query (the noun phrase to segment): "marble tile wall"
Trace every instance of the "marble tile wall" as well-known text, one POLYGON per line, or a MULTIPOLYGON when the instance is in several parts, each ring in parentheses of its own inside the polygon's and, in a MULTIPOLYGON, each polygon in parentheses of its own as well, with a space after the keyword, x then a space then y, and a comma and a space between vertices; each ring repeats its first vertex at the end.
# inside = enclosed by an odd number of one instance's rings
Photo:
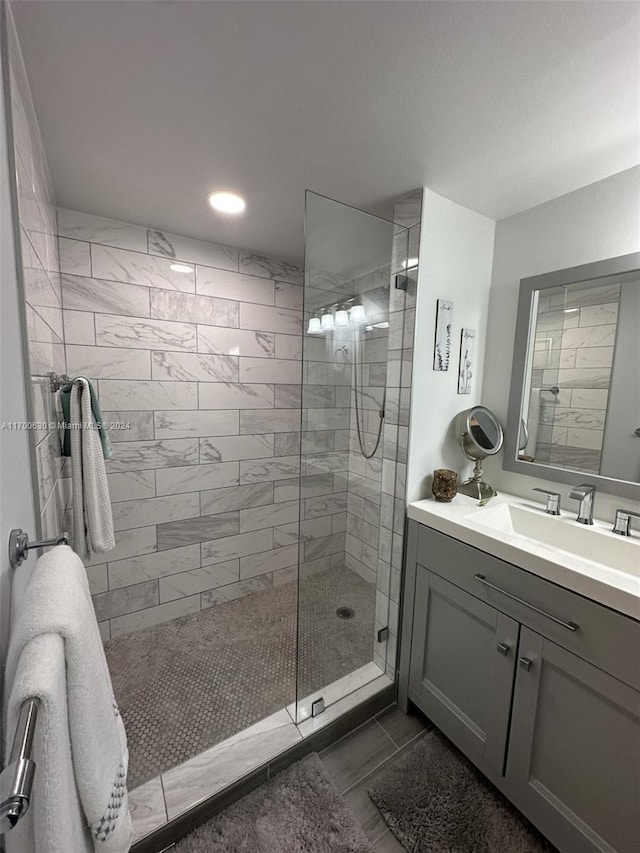
MULTIPOLYGON (((297 578, 301 417, 302 335, 302 272, 292 264, 230 248, 59 208, 60 286, 68 372, 87 374, 95 383, 105 419, 123 428, 110 430, 116 454, 107 464, 117 546, 111 554, 94 557, 89 569, 96 610, 104 637, 121 635, 297 578)), ((302 493, 313 499, 333 494, 338 459, 307 459, 302 493)), ((324 559, 327 544, 312 525, 304 532, 314 559, 324 559)), ((313 425, 302 437, 308 443, 316 435, 313 425)))
MULTIPOLYGON (((51 371, 64 374, 66 368, 65 359, 63 315, 57 239, 55 203, 44 150, 19 44, 9 9, 8 10, 9 80, 14 163, 17 187, 20 257, 26 316, 26 340, 31 387, 30 412, 30 434, 35 450, 36 472, 36 498, 39 508, 41 536, 54 537, 64 528, 64 518, 69 496, 62 474, 64 461, 60 451, 61 444, 58 426, 57 395, 52 393, 47 375, 51 371)), ((28 531, 34 539, 37 531, 28 531)))
POLYGON ((535 456, 540 461, 549 462, 559 467, 577 468, 595 474, 599 473, 620 295, 620 284, 603 287, 572 286, 551 289, 539 297, 533 364, 533 387, 545 389, 557 384, 561 391, 555 396, 546 391, 541 391, 539 423, 535 456))

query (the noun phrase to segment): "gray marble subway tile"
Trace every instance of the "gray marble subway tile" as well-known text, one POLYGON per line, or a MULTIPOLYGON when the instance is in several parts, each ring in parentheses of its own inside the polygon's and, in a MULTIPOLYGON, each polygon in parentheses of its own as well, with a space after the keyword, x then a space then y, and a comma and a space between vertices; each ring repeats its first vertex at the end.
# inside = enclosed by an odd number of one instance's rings
POLYGON ((239 519, 238 512, 229 512, 211 516, 194 517, 158 524, 158 550, 160 551, 198 542, 208 542, 219 539, 231 537, 239 533, 239 519))
POLYGON ((91 346, 95 345, 95 329, 93 313, 81 311, 69 310, 64 310, 63 314, 64 336, 65 344, 87 345, 91 346))
POLYGON ((571 393, 571 408, 578 408, 601 409, 607 409, 608 389, 598 389, 594 390, 582 389, 574 389, 571 393))
POLYGON ((273 544, 273 533, 271 528, 207 541, 201 543, 201 558, 203 566, 243 557, 252 554, 257 554, 272 550, 273 544))
POLYGON ((161 603, 177 599, 182 597, 207 591, 239 581, 239 559, 193 569, 166 577, 159 580, 159 594, 161 603))
POLYGON ((115 532, 116 546, 106 554, 95 554, 87 561, 87 565, 94 565, 103 563, 110 560, 119 560, 133 556, 152 553, 156 551, 156 526, 151 526, 143 528, 115 532))
POLYGON ((177 272, 171 269, 172 260, 137 252, 91 244, 91 264, 93 276, 97 278, 185 292, 195 292, 195 272, 177 272))
POLYGON ((154 580, 131 585, 118 589, 109 591, 93 596, 93 601, 96 617, 99 621, 120 616, 158 604, 158 582, 154 580))
POLYGON ((351 371, 347 369, 343 371, 335 371, 333 364, 309 361, 305 363, 306 372, 306 376, 304 380, 304 385, 321 385, 346 386, 350 387, 351 383, 351 371))
POLYGON ((306 541, 303 546, 304 550, 304 560, 307 561, 317 559, 321 557, 333 554, 338 554, 345 550, 345 533, 338 533, 324 537, 320 537, 306 541))
POLYGON ((298 521, 299 507, 298 501, 292 501, 240 510, 240 533, 243 533, 298 521))
POLYGON ((197 383, 193 382, 118 380, 100 380, 98 392, 102 408, 106 410, 132 411, 145 410, 178 410, 181 414, 190 409, 197 409, 197 383))
POLYGON ((269 481, 298 477, 300 466, 299 456, 292 456, 260 460, 240 461, 240 480, 241 484, 269 481))
POLYGON ((302 356, 302 338, 300 334, 275 334, 275 357, 283 359, 301 360, 302 356))
MULTIPOLYGON (((320 517, 309 519, 300 522, 300 538, 304 541, 311 539, 328 536, 333 532, 332 527, 332 515, 328 515, 320 517)), ((345 515, 342 512, 340 516, 345 515)))
POLYGON ((346 511, 347 507, 347 492, 323 495, 315 497, 304 498, 303 519, 309 519, 346 511))
POLYGON ((257 576, 216 588, 205 591, 201 594, 202 608, 204 609, 229 602, 257 592, 265 591, 271 588, 272 584, 272 574, 267 574, 262 576, 257 576))
POLYGON ((275 306, 296 310, 302 310, 304 293, 302 286, 282 281, 276 281, 275 286, 275 306))
POLYGON ((225 382, 238 382, 238 358, 226 355, 157 351, 151 351, 152 376, 154 380, 168 379, 180 381, 225 382))
POLYGON ((265 574, 277 570, 297 565, 298 559, 298 546, 294 544, 261 553, 245 556, 240 558, 240 578, 243 579, 265 574))
POLYGON ((66 345, 67 371, 72 376, 80 374, 93 379, 123 379, 146 380, 151 379, 151 368, 149 352, 143 350, 125 349, 114 347, 103 347, 72 345, 66 345))
POLYGON ((241 251, 239 261, 239 271, 250 274, 297 284, 302 284, 302 270, 296 265, 270 257, 241 251))
POLYGON ((233 293, 233 298, 243 302, 257 303, 271 306, 275 305, 275 282, 251 275, 203 266, 196 266, 196 292, 214 297, 229 298, 233 293))
POLYGON ((109 460, 109 471, 123 471, 153 469, 197 464, 199 459, 198 439, 183 439, 123 442, 118 443, 114 457, 109 460))
POLYGON ((160 439, 168 438, 197 437, 215 436, 219 435, 226 436, 238 434, 239 428, 238 410, 208 410, 190 411, 155 411, 154 416, 156 437, 160 439))
POLYGON ((172 351, 195 352, 197 348, 195 325, 170 321, 116 316, 108 314, 95 315, 96 343, 100 345, 172 351))
POLYGON ((89 585, 90 594, 93 595, 105 592, 109 589, 106 563, 98 565, 90 566, 86 567, 86 572, 89 585))
POLYGON ((274 438, 272 433, 267 435, 249 435, 218 437, 212 437, 200 440, 200 462, 218 462, 266 458, 274 456, 274 438))
POLYGON ((262 433, 289 432, 300 431, 300 412, 295 409, 286 409, 256 410, 246 409, 240 412, 240 433, 246 435, 257 435, 262 433))
POLYGON ((199 324, 197 327, 198 345, 198 352, 234 356, 263 357, 273 357, 275 353, 275 335, 271 333, 257 330, 252 330, 224 328, 199 324))
POLYGON ((615 303, 619 300, 620 292, 620 284, 606 285, 599 284, 597 287, 587 285, 580 287, 573 285, 563 294, 563 305, 568 308, 588 306, 611 303, 615 303))
POLYGON ((206 296, 155 289, 151 291, 151 317, 159 319, 193 323, 209 324, 218 327, 238 327, 239 315, 238 302, 227 299, 220 299, 206 296))
MULTIPOLYGON (((337 390, 336 386, 303 385, 302 390, 302 404, 305 409, 314 408, 332 408, 337 405, 342 407, 343 403, 338 403, 336 399, 336 394, 337 390)), ((348 407, 349 402, 345 403, 348 407)))
POLYGON ((173 620, 200 610, 200 595, 195 595, 156 606, 111 619, 111 638, 121 636, 141 629, 173 620))
POLYGON ((60 277, 59 273, 47 271, 38 266, 37 270, 23 267, 23 277, 26 302, 34 306, 40 306, 61 307, 62 303, 61 296, 60 277))
POLYGON ((302 459, 302 473, 304 476, 341 471, 347 471, 349 466, 349 453, 346 451, 335 451, 337 452, 319 453, 308 453, 302 459))
POLYGON ((155 484, 155 470, 145 471, 131 471, 119 473, 107 473, 107 479, 110 498, 112 503, 134 499, 156 497, 155 484))
POLYGON ((62 208, 57 208, 57 216, 58 234, 63 237, 106 245, 141 252, 147 252, 146 232, 145 228, 119 221, 62 208))
POLYGON ((290 456, 300 453, 300 432, 285 433, 274 433, 274 454, 276 457, 281 456, 290 456))
POLYGON ((219 488, 235 486, 239 483, 239 462, 234 462, 215 463, 159 469, 156 472, 156 487, 158 496, 200 491, 216 487, 219 488))
POLYGON ((58 242, 60 272, 84 276, 92 276, 90 252, 90 243, 59 237, 58 242))
POLYGON ((302 477, 300 487, 301 496, 303 499, 321 496, 338 492, 346 491, 347 487, 347 482, 345 477, 344 484, 337 482, 337 477, 331 472, 326 474, 322 474, 302 477))
POLYGON ((324 430, 349 429, 351 410, 346 408, 308 408, 303 410, 303 426, 305 430, 324 430))
POLYGON ((557 428, 560 427, 571 427, 603 431, 604 427, 606 411, 602 409, 570 408, 566 409, 556 409, 553 415, 553 426, 557 428))
POLYGON ((301 582, 308 578, 320 573, 328 571, 331 567, 331 557, 323 557, 313 561, 301 562, 299 566, 299 578, 301 582))
POLYGON ((335 450, 335 430, 317 430, 313 431, 306 431, 302 433, 302 450, 303 454, 310 453, 331 451, 335 450))
POLYGON ((300 335, 302 328, 302 316, 301 312, 282 308, 278 308, 247 303, 240 303, 240 328, 246 329, 280 333, 290 335, 300 335))
POLYGON ((109 434, 112 443, 130 442, 148 440, 152 440, 154 436, 153 411, 124 411, 103 409, 103 420, 108 423, 120 423, 124 425, 121 429, 110 428, 109 434))
POLYGON ((291 384, 299 383, 301 379, 301 365, 299 361, 270 358, 239 357, 240 382, 260 382, 291 384))
POLYGON ((121 530, 146 526, 172 520, 189 518, 199 514, 199 496, 196 492, 171 496, 166 496, 143 499, 137 499, 119 502, 112 505, 113 521, 115 530, 121 530))
MULTIPOLYGON (((616 326, 615 323, 598 325, 584 326, 564 330, 562 340, 562 348, 567 349, 585 347, 607 347, 615 345, 616 326)), ((601 306, 597 308, 589 309, 580 309, 583 310, 600 310, 601 306)))
MULTIPOLYGON (((617 300, 609 303, 590 306, 581 308, 579 312, 580 316, 579 327, 586 327, 609 324, 617 324, 619 304, 617 300)), ((563 338, 563 346, 564 344, 564 336, 563 338)))
POLYGON ((277 503, 300 499, 299 498, 299 490, 300 492, 299 479, 285 479, 273 481, 274 493, 273 502, 277 503))
POLYGON ((273 533, 274 547, 282 547, 298 543, 299 539, 299 522, 293 522, 291 523, 277 526, 273 528, 273 533))
POLYGON ((346 513, 339 513, 331 516, 331 532, 333 533, 346 532, 346 513))
POLYGON ((147 230, 147 246, 145 250, 152 254, 180 261, 185 261, 195 265, 204 264, 226 270, 238 270, 238 262, 239 254, 238 249, 224 245, 188 238, 183 236, 156 230, 147 230))
POLYGON ((76 310, 107 314, 124 315, 138 317, 150 317, 149 294, 149 288, 134 285, 103 281, 97 279, 75 275, 61 275, 62 296, 64 308, 68 310, 76 310))
MULTIPOLYGON (((614 347, 583 347, 575 351, 575 363, 567 366, 574 366, 577 368, 594 368, 611 367, 613 360, 614 347)), ((561 367, 566 366, 561 363, 561 367)))
MULTIPOLYGON (((265 483, 212 489, 208 488, 200 493, 201 509, 201 515, 210 515, 225 512, 272 504, 274 500, 274 483, 265 483)), ((237 463, 213 463, 219 466, 237 463)))
POLYGON ((557 384, 563 389, 608 389, 610 382, 610 370, 606 368, 576 368, 572 369, 565 369, 557 371, 555 384, 557 384))
POLYGON ((164 825, 167 820, 167 815, 161 778, 158 776, 146 783, 136 788, 128 793, 129 808, 132 822, 134 842, 164 825))
MULTIPOLYGON (((568 427, 566 444, 573 447, 583 449, 588 449, 600 451, 603 444, 603 431, 595 429, 575 428, 568 427)), ((552 462, 555 454, 555 446, 552 450, 552 462)))
POLYGON ((200 566, 200 545, 196 543, 173 549, 161 551, 150 554, 143 554, 116 561, 109 560, 108 567, 109 586, 111 590, 150 580, 161 578, 200 566))
POLYGON ((293 408, 300 409, 301 405, 301 386, 298 384, 275 384, 275 396, 274 405, 276 409, 289 408, 293 408))
MULTIPOLYGON (((269 384, 254 384, 219 382, 202 382, 199 386, 199 409, 245 409, 274 408, 274 386, 269 384)), ((217 356, 208 356, 213 359, 217 356)))

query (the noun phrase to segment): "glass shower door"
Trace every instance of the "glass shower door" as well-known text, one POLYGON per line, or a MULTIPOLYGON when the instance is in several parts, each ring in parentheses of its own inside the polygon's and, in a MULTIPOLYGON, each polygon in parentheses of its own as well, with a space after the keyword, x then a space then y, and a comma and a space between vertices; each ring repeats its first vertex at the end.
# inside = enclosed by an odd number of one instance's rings
POLYGON ((386 639, 383 633, 388 621, 390 571, 386 571, 385 552, 392 548, 380 526, 383 480, 387 472, 384 462, 384 414, 389 383, 399 385, 400 364, 390 359, 390 287, 406 262, 406 231, 385 220, 308 191, 305 208, 305 244, 299 570, 298 597, 297 722, 301 722, 361 686, 384 674, 386 663, 386 639))

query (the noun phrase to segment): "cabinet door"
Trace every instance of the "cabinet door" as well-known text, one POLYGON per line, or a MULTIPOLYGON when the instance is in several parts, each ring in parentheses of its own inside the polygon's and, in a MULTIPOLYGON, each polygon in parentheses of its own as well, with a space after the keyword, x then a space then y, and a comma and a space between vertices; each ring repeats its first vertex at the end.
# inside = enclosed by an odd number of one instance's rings
POLYGON ((507 781, 515 801, 533 822, 563 851, 582 853, 602 852, 637 853, 640 848, 640 693, 597 668, 524 627, 521 631, 507 767, 507 781))
POLYGON ((501 775, 503 771, 519 628, 518 624, 488 605, 418 565, 417 570, 413 636, 408 695, 463 752, 501 775))

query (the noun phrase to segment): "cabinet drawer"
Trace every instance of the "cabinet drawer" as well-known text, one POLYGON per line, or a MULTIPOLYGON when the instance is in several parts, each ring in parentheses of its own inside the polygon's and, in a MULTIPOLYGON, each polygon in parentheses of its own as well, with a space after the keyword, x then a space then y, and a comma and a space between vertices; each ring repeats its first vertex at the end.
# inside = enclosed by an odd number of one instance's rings
POLYGON ((634 687, 640 690, 640 623, 573 592, 419 523, 418 528, 417 563, 444 578, 540 634, 634 687), (496 590, 477 579, 479 573, 487 582, 503 591, 496 590), (578 626, 576 631, 570 630, 566 623, 573 623, 578 626))

